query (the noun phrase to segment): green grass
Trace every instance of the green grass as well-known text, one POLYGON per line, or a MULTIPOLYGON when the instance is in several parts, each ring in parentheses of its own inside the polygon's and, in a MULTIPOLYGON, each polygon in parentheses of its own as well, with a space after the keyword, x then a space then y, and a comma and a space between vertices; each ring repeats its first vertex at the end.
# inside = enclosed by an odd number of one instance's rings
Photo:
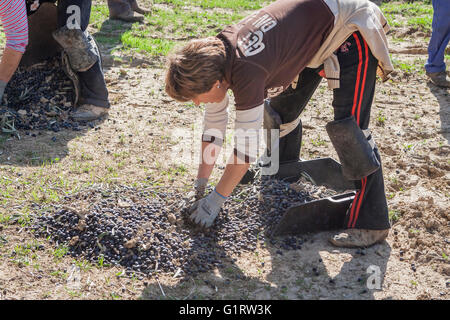
POLYGON ((149 35, 148 32, 153 30, 157 32, 168 32, 169 37, 177 36, 186 38, 193 37, 198 37, 211 36, 217 33, 227 25, 240 20, 245 16, 241 13, 229 13, 209 11, 192 11, 176 8, 172 9, 155 9, 153 16, 147 16, 146 19, 149 25, 148 29, 141 26, 135 29, 142 31, 140 36, 149 35))
POLYGON ((122 35, 121 40, 125 48, 133 49, 137 49, 140 51, 144 51, 149 54, 153 56, 158 55, 167 55, 169 51, 173 48, 175 44, 173 41, 161 39, 153 39, 149 38, 137 37, 130 31, 122 35))
POLYGON ((91 12, 90 21, 90 25, 95 27, 96 28, 100 28, 105 20, 108 19, 109 15, 109 11, 107 5, 94 5, 92 8, 91 12))
MULTIPOLYGON (((38 260, 38 256, 35 252, 38 248, 40 244, 37 240, 32 241, 34 242, 17 245, 15 246, 10 255, 10 257, 11 261, 19 265, 23 265, 28 266, 32 264, 37 258, 38 260)), ((35 263, 35 267, 39 270, 39 265, 35 263)))
POLYGON ((394 210, 390 210, 392 211, 389 211, 388 216, 389 214, 389 219, 391 222, 391 224, 396 222, 397 221, 398 221, 401 216, 401 215, 398 211, 394 210))
POLYGON ((415 27, 422 31, 431 31, 432 29, 432 16, 425 16, 421 17, 415 17, 408 19, 407 24, 408 26, 415 27))
POLYGON ((398 14, 404 16, 414 16, 433 15, 433 9, 430 1, 416 1, 411 3, 401 2, 391 2, 382 4, 381 8, 384 14, 398 14))
POLYGON ((68 253, 69 249, 68 247, 63 245, 59 245, 53 252, 53 256, 54 256, 56 260, 60 260, 61 259, 68 253))
POLYGON ((4 29, 1 29, 0 36, 0 46, 2 47, 4 46, 6 42, 6 38, 4 33, 3 30, 4 29))
POLYGON ((412 74, 421 75, 425 74, 425 70, 424 67, 425 63, 425 59, 417 58, 412 61, 407 61, 391 57, 391 60, 395 69, 404 72, 405 74, 412 75, 412 74))
POLYGON ((430 32, 433 13, 433 9, 431 3, 428 1, 416 1, 412 3, 396 2, 382 3, 381 9, 387 20, 390 26, 394 28, 407 26, 410 27, 415 27, 419 30, 426 32, 430 32))
POLYGON ((386 13, 384 14, 390 27, 393 28, 398 27, 402 27, 403 25, 403 23, 398 20, 397 15, 389 13, 386 13))
POLYGON ((226 8, 236 10, 243 10, 241 9, 250 10, 254 10, 262 8, 266 4, 270 3, 272 1, 262 0, 254 0, 250 1, 246 0, 188 0, 154 0, 153 3, 158 4, 169 4, 175 6, 181 7, 188 6, 198 6, 202 8, 206 8, 210 9, 217 8, 226 8))
MULTIPOLYGON (((222 7, 233 4, 237 11, 227 12, 218 12, 211 10, 188 10, 181 7, 183 1, 168 2, 175 5, 168 8, 153 8, 152 15, 146 16, 145 24, 133 23, 135 24, 126 24, 121 22, 109 20, 107 7, 104 5, 98 5, 93 7, 90 24, 96 28, 99 32, 94 33, 96 39, 99 44, 105 45, 116 50, 121 50, 126 52, 134 50, 154 56, 166 56, 179 41, 185 41, 192 38, 197 38, 215 35, 226 26, 240 20, 245 16, 237 8, 244 9, 248 6, 239 6, 240 1, 226 1, 222 7)), ((194 4, 209 6, 214 6, 215 1, 194 1, 194 4)))

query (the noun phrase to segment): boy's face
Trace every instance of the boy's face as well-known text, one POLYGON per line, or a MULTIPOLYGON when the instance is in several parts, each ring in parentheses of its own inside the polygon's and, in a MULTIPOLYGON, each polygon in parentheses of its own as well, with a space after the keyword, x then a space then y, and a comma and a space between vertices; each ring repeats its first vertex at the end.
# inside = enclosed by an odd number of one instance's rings
POLYGON ((197 95, 195 98, 192 98, 193 103, 197 106, 198 106, 202 103, 218 103, 222 101, 223 101, 227 92, 227 86, 219 81, 218 80, 208 92, 197 95))

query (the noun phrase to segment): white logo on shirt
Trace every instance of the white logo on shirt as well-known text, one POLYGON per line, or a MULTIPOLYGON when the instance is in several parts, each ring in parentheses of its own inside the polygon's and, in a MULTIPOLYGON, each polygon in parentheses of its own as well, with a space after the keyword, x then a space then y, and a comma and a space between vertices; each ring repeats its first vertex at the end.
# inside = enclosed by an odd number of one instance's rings
MULTIPOLYGON (((277 25, 277 21, 268 14, 265 14, 251 24, 260 30, 250 32, 243 37, 238 40, 238 46, 241 47, 243 52, 246 57, 255 55, 259 53, 264 50, 265 44, 262 42, 263 40, 264 33, 267 32, 277 25)), ((254 16, 250 17, 253 18, 254 16)))
POLYGON ((262 32, 266 32, 270 30, 277 25, 276 21, 268 14, 265 14, 252 24, 256 27, 259 28, 262 32))

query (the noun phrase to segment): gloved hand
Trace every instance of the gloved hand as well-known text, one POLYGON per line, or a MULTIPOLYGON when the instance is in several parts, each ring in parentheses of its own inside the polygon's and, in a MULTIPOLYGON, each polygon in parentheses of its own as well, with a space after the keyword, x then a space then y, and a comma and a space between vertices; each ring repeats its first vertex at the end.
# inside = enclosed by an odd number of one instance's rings
POLYGON ((227 198, 221 195, 214 189, 208 196, 204 198, 199 200, 191 207, 190 212, 191 213, 190 218, 193 222, 202 226, 208 228, 212 225, 215 219, 220 211, 222 205, 227 198))
POLYGON ((204 195, 206 188, 208 180, 208 178, 198 178, 200 179, 196 179, 194 183, 195 195, 195 200, 198 200, 204 197, 204 195))
POLYGON ((6 86, 7 86, 7 82, 5 82, 1 80, 0 81, 0 106, 2 103, 3 96, 6 86))

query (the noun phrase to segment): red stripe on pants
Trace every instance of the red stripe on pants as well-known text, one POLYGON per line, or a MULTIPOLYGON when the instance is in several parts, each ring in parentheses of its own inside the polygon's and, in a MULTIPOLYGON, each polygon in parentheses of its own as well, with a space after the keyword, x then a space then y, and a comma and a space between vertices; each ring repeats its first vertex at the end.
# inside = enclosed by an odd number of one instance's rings
POLYGON ((357 77, 356 81, 354 99, 352 109, 352 115, 355 115, 356 108, 359 88, 360 76, 362 64, 362 51, 360 42, 355 32, 353 35, 353 38, 354 36, 358 48, 359 58, 359 62, 358 66, 357 77))
MULTIPOLYGON (((355 87, 355 91, 353 104, 352 109, 352 114, 355 118, 359 126, 360 122, 360 118, 361 106, 363 98, 364 88, 366 79, 368 63, 368 56, 369 56, 367 43, 363 38, 362 40, 364 44, 365 54, 365 61, 364 72, 362 78, 361 90, 359 92, 359 88, 361 77, 361 72, 363 60, 362 53, 362 47, 358 36, 354 32, 353 36, 355 39, 358 49, 358 53, 359 60, 357 76, 355 87), (359 102, 358 99, 358 92, 359 94, 359 102)), ((363 197, 364 197, 366 182, 367 184, 367 176, 361 180, 362 186, 360 191, 356 195, 353 201, 351 209, 350 217, 348 223, 348 228, 354 228, 358 217, 363 197)))
POLYGON ((367 177, 366 177, 362 179, 362 187, 360 197, 358 203, 358 207, 357 205, 355 217, 351 227, 354 228, 357 220, 358 218, 359 213, 363 197, 364 197, 364 195, 367 183, 367 177))
POLYGON ((367 43, 363 38, 365 53, 366 56, 364 70, 363 81, 361 87, 360 98, 358 108, 357 117, 357 121, 358 125, 360 124, 360 120, 361 104, 363 99, 363 95, 366 79, 368 64, 368 58, 369 56, 367 43))

